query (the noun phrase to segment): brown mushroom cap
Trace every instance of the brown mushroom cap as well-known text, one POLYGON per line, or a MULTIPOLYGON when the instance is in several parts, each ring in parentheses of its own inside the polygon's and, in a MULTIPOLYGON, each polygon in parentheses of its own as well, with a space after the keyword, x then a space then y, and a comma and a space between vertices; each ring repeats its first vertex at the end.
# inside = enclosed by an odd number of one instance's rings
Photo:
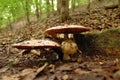
POLYGON ((58 33, 58 34, 62 33, 66 34, 71 33, 76 34, 74 33, 79 33, 88 31, 92 28, 88 27, 81 26, 75 25, 70 25, 66 26, 59 26, 50 28, 46 30, 45 29, 45 33, 49 34, 49 35, 53 36, 58 33))
POLYGON ((56 42, 49 40, 28 40, 30 41, 26 41, 15 44, 12 45, 12 47, 20 49, 35 49, 48 48, 60 48, 60 45, 56 42))

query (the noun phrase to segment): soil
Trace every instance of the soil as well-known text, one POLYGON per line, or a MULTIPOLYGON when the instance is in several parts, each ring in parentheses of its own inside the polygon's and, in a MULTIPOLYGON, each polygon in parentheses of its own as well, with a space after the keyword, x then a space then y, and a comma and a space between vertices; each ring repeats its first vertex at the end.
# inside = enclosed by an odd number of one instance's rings
POLYGON ((28 53, 24 54, 21 54, 23 50, 13 49, 11 46, 11 44, 24 41, 24 40, 37 39, 42 39, 43 37, 43 31, 48 28, 50 27, 67 24, 71 24, 80 25, 88 27, 90 27, 94 30, 91 31, 100 31, 105 29, 114 28, 120 27, 120 16, 119 12, 117 8, 113 9, 110 9, 99 8, 95 9, 90 11, 91 12, 78 10, 70 14, 71 18, 71 19, 65 22, 60 22, 58 17, 57 16, 50 18, 47 19, 41 22, 35 23, 24 27, 12 29, 7 29, 7 28, 1 31, 0 36, 0 80, 120 80, 120 56, 115 57, 101 54, 97 55, 88 55, 83 53, 83 54, 74 61, 74 56, 72 57, 73 61, 56 61, 55 58, 56 56, 53 55, 53 53, 49 53, 43 52, 45 53, 40 56, 32 53, 35 53, 33 52, 28 53), (46 57, 47 54, 47 59, 43 60, 43 57, 46 57), (46 63, 47 61, 47 65, 45 65, 46 63))

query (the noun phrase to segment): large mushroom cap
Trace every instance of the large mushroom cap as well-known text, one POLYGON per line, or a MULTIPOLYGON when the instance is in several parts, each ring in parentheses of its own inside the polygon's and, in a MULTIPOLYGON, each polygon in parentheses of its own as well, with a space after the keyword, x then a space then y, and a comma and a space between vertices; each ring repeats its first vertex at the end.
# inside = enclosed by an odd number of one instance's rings
POLYGON ((60 46, 58 43, 50 40, 28 40, 30 41, 26 41, 15 44, 12 45, 12 47, 20 49, 34 49, 47 48, 59 48, 60 46))
POLYGON ((79 33, 83 32, 88 31, 92 28, 88 27, 87 27, 75 25, 69 25, 65 26, 59 26, 50 28, 46 30, 45 29, 45 33, 49 34, 49 35, 53 36, 58 33, 59 34, 60 33, 61 35, 61 33, 65 34, 72 33, 72 34, 79 33))

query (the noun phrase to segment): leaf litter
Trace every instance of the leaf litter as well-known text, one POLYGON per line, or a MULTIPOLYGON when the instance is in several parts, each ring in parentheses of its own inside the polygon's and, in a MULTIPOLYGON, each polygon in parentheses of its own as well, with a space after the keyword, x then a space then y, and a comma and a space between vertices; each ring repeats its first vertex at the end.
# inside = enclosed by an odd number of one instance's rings
MULTIPOLYGON (((0 33, 0 39, 0 80, 119 80, 120 78, 120 64, 119 60, 120 60, 119 56, 117 57, 108 56, 98 55, 89 56, 87 55, 82 56, 82 61, 80 57, 80 61, 77 62, 73 61, 74 62, 49 61, 49 58, 47 62, 49 62, 48 64, 44 63, 47 61, 41 61, 40 56, 35 54, 30 54, 20 55, 24 52, 21 50, 13 50, 15 49, 11 48, 11 44, 24 41, 26 40, 30 40, 31 38, 36 39, 42 39, 43 37, 43 31, 48 28, 55 26, 64 25, 65 23, 70 24, 82 25, 88 27, 86 26, 93 28, 94 31, 99 30, 99 31, 104 29, 115 28, 120 26, 120 22, 119 24, 120 19, 119 16, 118 11, 115 7, 115 9, 107 9, 107 10, 99 8, 100 9, 91 10, 89 13, 88 11, 84 12, 78 10, 77 12, 69 14, 71 15, 71 19, 64 23, 61 23, 58 18, 59 17, 54 17, 50 19, 50 18, 42 22, 43 23, 39 22, 37 25, 35 24, 31 26, 27 26, 23 28, 24 27, 14 30, 12 30, 8 31, 7 29, 0 33)), ((53 58, 53 55, 49 54, 47 56, 53 58)), ((42 55, 42 58, 47 55, 45 54, 46 55, 42 55)), ((40 52, 34 52, 38 54, 40 52)))

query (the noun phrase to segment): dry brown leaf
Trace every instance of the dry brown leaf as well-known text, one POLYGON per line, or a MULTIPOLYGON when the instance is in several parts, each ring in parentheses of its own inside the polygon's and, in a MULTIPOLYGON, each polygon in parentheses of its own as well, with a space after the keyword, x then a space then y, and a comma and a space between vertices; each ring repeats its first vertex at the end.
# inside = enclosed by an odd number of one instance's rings
POLYGON ((3 75, 2 80, 20 80, 18 76, 15 77, 15 76, 10 77, 12 76, 4 76, 3 75))
POLYGON ((104 71, 100 68, 96 69, 92 69, 93 72, 100 72, 104 71))
POLYGON ((6 72, 9 68, 10 67, 5 66, 7 67, 4 67, 0 69, 0 73, 6 72))
POLYGON ((39 55, 41 54, 41 51, 39 50, 33 49, 30 51, 32 54, 39 55))
POLYGON ((15 54, 20 52, 20 50, 16 48, 11 48, 10 50, 10 54, 11 53, 15 54))
POLYGON ((78 74, 88 74, 89 72, 88 71, 84 71, 80 69, 75 69, 74 72, 78 74))
POLYGON ((50 69, 49 72, 54 73, 55 69, 55 65, 51 64, 49 66, 50 69))
POLYGON ((115 80, 120 80, 120 71, 116 71, 118 72, 114 73, 114 74, 113 76, 115 80))
POLYGON ((48 64, 46 62, 44 65, 36 70, 34 69, 30 69, 22 71, 22 76, 23 76, 25 77, 21 80, 33 80, 36 76, 36 75, 42 71, 48 64))
POLYGON ((67 74, 63 76, 62 77, 63 80, 67 80, 69 77, 67 74))
POLYGON ((18 54, 23 55, 23 53, 27 50, 23 49, 25 50, 21 50, 18 54))
POLYGON ((9 76, 4 76, 3 75, 2 80, 33 80, 36 76, 36 75, 42 71, 48 64, 49 63, 45 63, 43 66, 37 69, 33 69, 29 68, 30 69, 25 69, 19 74, 17 74, 9 76))

